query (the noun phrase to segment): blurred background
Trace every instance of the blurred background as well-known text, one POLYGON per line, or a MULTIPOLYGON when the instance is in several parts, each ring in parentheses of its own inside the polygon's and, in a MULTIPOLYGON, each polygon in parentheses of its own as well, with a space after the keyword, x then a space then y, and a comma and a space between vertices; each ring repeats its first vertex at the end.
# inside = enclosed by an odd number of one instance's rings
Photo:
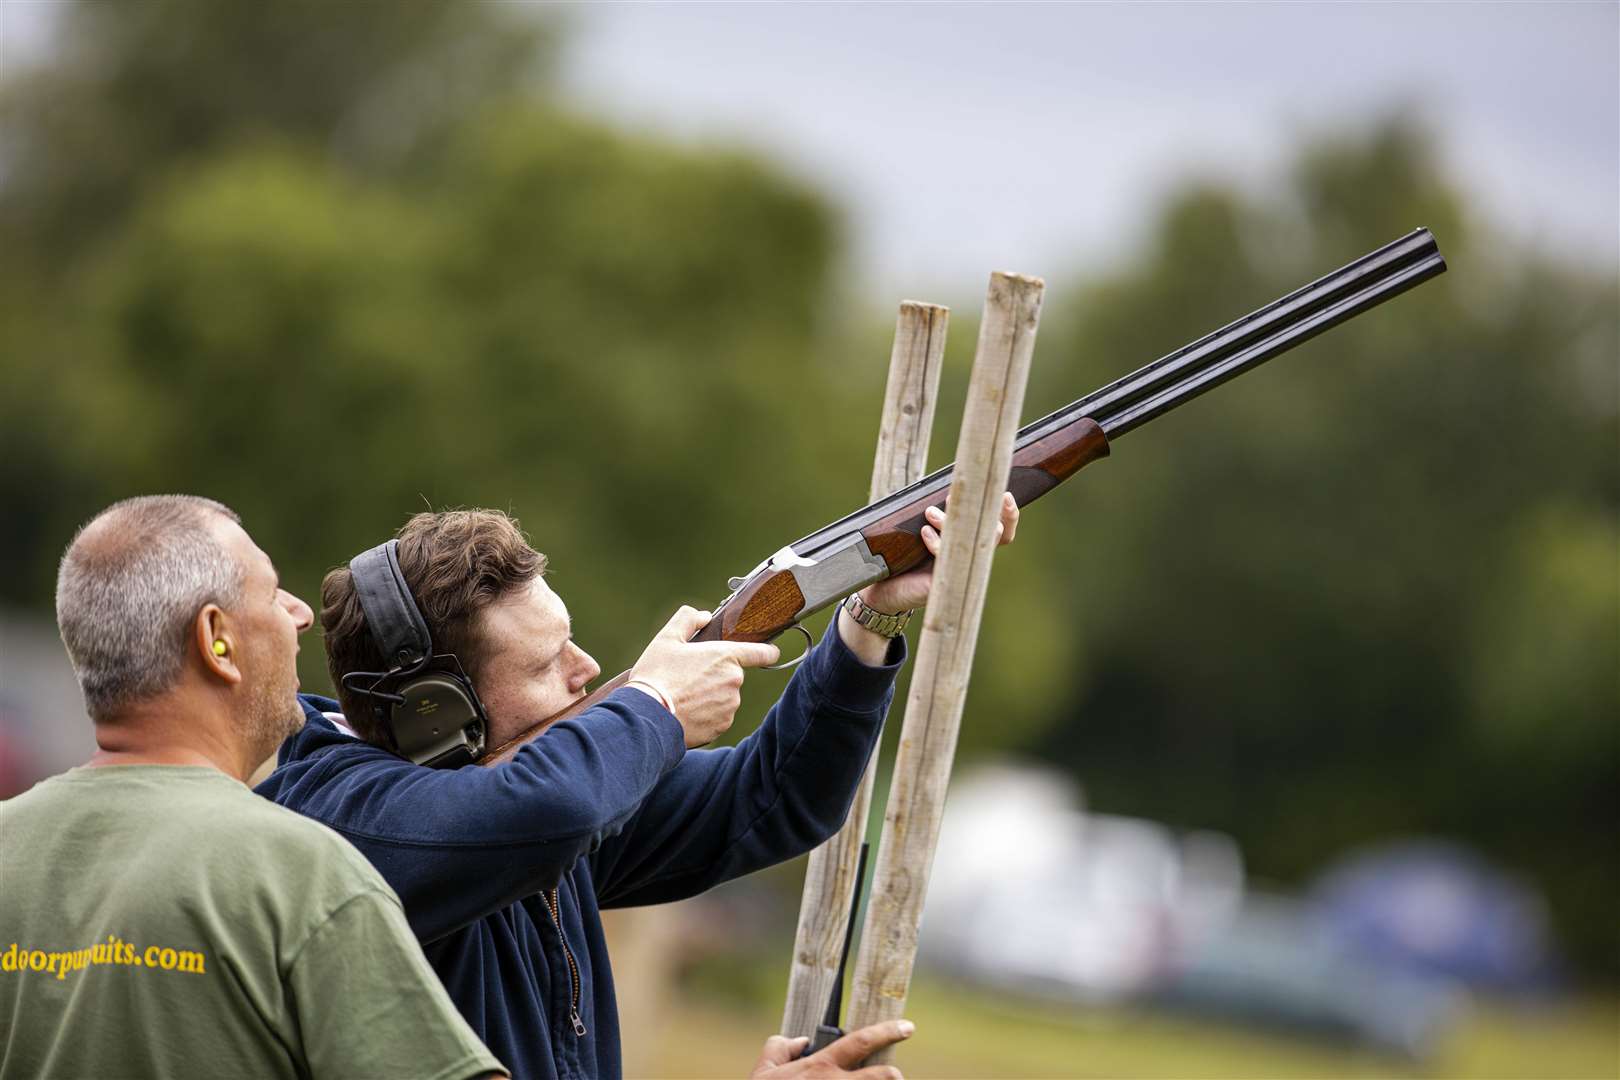
MULTIPOLYGON (((549 558, 580 640, 611 672, 627 666, 677 603, 714 604, 727 576, 864 501, 897 301, 951 303, 954 322, 933 463, 950 457, 988 271, 1037 273, 1049 283, 1027 410, 1036 417, 1421 224, 1437 235, 1451 273, 1121 441, 1112 456, 1028 511, 1018 544, 997 559, 909 1011, 920 1031, 898 1060, 912 1076, 1614 1076, 1620 1073, 1620 234, 1620 9, 1613 4, 1286 5, 579 6, 415 0, 386 3, 6 0, 0 6, 0 506, 0 797, 84 759, 93 744, 51 620, 55 561, 77 524, 117 497, 174 489, 231 503, 297 594, 315 600, 321 575, 425 507, 497 506, 514 512, 549 558)), ((781 1016, 803 860, 683 905, 622 914, 612 927, 631 1075, 742 1076, 781 1016)), ((752 730, 782 682, 752 675, 735 735, 752 730)), ((329 686, 319 648, 301 654, 304 687, 329 686)))

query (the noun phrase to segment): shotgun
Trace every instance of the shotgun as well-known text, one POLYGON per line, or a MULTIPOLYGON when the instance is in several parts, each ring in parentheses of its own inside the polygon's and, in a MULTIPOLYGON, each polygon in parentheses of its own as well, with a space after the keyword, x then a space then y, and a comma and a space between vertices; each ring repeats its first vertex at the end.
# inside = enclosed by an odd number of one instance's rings
MULTIPOLYGON (((1016 437, 1007 488, 1024 508, 1088 464, 1109 454, 1112 441, 1203 393, 1444 272, 1446 265, 1429 230, 1421 228, 1023 427, 1016 437)), ((943 506, 953 474, 949 465, 780 549, 745 575, 730 579, 731 592, 694 640, 769 641, 867 584, 919 567, 930 559, 919 535, 927 507, 943 506)), ((626 671, 587 696, 487 754, 479 763, 486 765, 502 762, 551 724, 589 709, 629 679, 626 671)))

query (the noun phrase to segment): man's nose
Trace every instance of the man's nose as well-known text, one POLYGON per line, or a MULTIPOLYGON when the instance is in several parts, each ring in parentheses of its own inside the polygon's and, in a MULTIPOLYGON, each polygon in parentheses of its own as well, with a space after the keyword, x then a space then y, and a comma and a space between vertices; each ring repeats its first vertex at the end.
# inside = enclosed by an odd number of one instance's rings
POLYGON ((601 674, 601 669, 599 665, 590 654, 581 649, 579 653, 579 670, 576 676, 578 688, 582 688, 587 685, 601 674))
POLYGON ((281 591, 283 605, 293 619, 297 630, 300 634, 309 629, 313 624, 313 611, 303 600, 282 589, 281 591))

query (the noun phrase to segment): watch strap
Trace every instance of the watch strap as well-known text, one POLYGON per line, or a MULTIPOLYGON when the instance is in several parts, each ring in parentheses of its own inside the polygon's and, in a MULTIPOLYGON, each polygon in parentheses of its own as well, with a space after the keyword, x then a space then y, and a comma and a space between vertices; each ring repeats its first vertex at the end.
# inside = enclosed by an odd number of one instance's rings
POLYGON ((863 602, 858 594, 851 594, 845 601, 843 607, 858 624, 882 637, 891 639, 901 634, 915 612, 910 610, 897 613, 885 613, 872 608, 863 602))

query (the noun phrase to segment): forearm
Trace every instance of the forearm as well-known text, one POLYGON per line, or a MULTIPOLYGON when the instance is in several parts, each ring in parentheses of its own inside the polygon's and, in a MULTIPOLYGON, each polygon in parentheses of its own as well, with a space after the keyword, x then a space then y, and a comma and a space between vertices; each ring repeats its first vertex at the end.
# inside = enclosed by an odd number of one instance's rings
POLYGON ((826 635, 801 665, 759 729, 735 747, 689 753, 657 787, 622 833, 605 839, 592 861, 600 901, 607 907, 663 902, 691 895, 724 880, 797 855, 825 839, 842 822, 873 747, 892 692, 894 677, 905 656, 905 639, 881 640, 888 663, 866 664, 830 625, 826 635))

